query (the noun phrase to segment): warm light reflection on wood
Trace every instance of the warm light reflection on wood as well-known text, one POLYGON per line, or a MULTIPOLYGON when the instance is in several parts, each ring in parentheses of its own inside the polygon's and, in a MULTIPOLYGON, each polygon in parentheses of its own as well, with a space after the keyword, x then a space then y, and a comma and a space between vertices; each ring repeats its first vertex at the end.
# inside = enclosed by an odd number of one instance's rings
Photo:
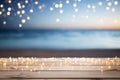
POLYGON ((25 58, 21 57, 17 58, 13 58, 9 57, 11 58, 0 58, 0 70, 17 70, 22 71, 26 70, 29 71, 50 70, 98 70, 102 72, 106 70, 120 70, 120 58, 114 57, 116 58, 25 58))

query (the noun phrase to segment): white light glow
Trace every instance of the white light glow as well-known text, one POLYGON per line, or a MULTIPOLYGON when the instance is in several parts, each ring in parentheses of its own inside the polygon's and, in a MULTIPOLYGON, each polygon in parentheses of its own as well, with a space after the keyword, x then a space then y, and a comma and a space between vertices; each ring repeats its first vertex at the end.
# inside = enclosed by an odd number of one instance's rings
POLYGON ((22 23, 24 24, 26 21, 25 19, 22 19, 21 22, 22 23))
POLYGON ((19 24, 20 29, 22 26, 22 24, 19 24))
POLYGON ((8 17, 11 13, 9 12, 7 12, 8 17))
POLYGON ((59 5, 59 8, 62 8, 63 6, 63 4, 61 2, 59 5))
POLYGON ((0 11, 0 15, 2 15, 2 11, 0 11))
POLYGON ((5 21, 3 21, 3 25, 6 25, 8 23, 5 21))
POLYGON ((68 0, 66 0, 66 4, 69 4, 71 2, 68 0))
POLYGON ((60 6, 57 4, 55 4, 55 8, 58 8, 60 6))
POLYGON ((98 4, 99 6, 103 6, 101 5, 104 3, 100 2, 98 4))
POLYGON ((57 17, 56 22, 60 22, 60 19, 58 18, 57 17))
POLYGON ((73 7, 77 7, 77 4, 75 3, 74 2, 73 7))
POLYGON ((52 7, 50 7, 50 11, 53 11, 55 9, 52 7))
POLYGON ((114 1, 114 5, 118 5, 118 1, 114 1))
POLYGON ((63 12, 62 8, 59 12, 62 14, 63 12))
POLYGON ((108 2, 108 6, 112 6, 112 2, 108 2))
POLYGON ((33 9, 30 9, 30 13, 33 13, 34 12, 33 9))

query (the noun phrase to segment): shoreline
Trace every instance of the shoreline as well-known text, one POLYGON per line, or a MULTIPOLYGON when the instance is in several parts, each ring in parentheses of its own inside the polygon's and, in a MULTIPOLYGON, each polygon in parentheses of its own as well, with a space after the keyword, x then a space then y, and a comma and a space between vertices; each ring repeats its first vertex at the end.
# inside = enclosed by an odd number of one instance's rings
POLYGON ((30 49, 10 49, 12 50, 8 49, 4 50, 6 49, 2 50, 0 50, 0 57, 37 57, 42 58, 57 57, 79 57, 77 58, 82 57, 97 58, 102 58, 106 57, 104 58, 111 57, 120 57, 120 49, 114 49, 106 50, 108 49, 99 50, 95 49, 97 50, 47 50, 46 48, 46 50, 32 49, 34 50, 30 49))

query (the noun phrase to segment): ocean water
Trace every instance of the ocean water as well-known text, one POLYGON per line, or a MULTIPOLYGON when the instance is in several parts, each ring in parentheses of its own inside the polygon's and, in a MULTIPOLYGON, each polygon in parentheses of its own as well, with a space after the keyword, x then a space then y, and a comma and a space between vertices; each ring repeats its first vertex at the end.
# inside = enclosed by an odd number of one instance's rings
POLYGON ((84 49, 120 49, 120 31, 118 30, 1 30, 0 33, 0 49, 63 49, 61 50, 68 49, 76 49, 74 50, 81 49, 79 50, 84 49))

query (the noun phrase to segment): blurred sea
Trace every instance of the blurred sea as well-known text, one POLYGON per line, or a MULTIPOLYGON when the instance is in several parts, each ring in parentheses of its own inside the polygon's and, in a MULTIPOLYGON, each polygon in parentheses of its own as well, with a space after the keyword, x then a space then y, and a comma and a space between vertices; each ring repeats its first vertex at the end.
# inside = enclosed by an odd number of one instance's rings
POLYGON ((0 33, 0 49, 56 49, 54 50, 58 49, 62 50, 67 49, 73 49, 77 50, 86 49, 120 49, 120 30, 1 30, 0 33))

